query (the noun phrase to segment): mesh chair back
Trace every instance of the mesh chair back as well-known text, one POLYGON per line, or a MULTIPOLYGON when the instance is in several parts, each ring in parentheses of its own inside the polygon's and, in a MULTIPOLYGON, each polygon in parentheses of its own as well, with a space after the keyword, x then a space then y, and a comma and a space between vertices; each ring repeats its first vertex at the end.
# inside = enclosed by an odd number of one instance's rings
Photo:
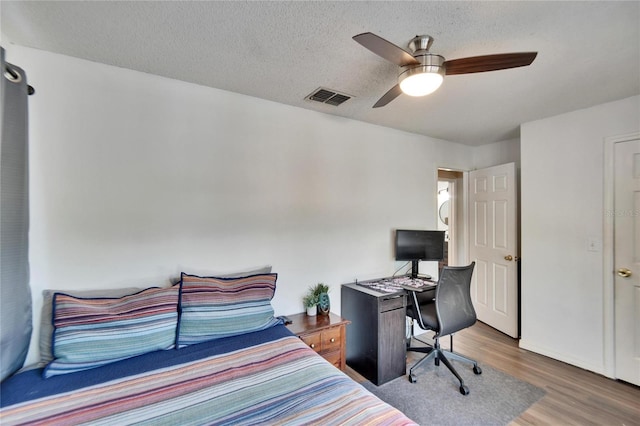
POLYGON ((439 326, 437 336, 444 336, 455 332, 470 326, 476 322, 476 313, 472 304, 470 292, 470 287, 475 261, 469 265, 461 267, 443 267, 438 283, 435 300, 439 326))

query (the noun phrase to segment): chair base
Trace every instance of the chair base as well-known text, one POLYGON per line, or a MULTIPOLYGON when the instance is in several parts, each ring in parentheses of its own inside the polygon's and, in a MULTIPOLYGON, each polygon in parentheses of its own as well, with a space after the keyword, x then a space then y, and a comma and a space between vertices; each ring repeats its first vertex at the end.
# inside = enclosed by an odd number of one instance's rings
POLYGON ((460 389, 461 394, 466 395, 470 392, 463 380, 451 363, 450 360, 455 360, 468 363, 473 364, 473 372, 477 375, 482 373, 481 369, 478 365, 476 361, 454 352, 442 349, 441 348, 438 339, 435 339, 434 345, 430 347, 411 347, 407 348, 407 351, 426 353, 427 355, 414 364, 409 371, 409 382, 414 383, 418 380, 413 371, 425 363, 433 360, 436 366, 438 366, 441 360, 444 364, 458 380, 460 384, 459 391, 460 389))

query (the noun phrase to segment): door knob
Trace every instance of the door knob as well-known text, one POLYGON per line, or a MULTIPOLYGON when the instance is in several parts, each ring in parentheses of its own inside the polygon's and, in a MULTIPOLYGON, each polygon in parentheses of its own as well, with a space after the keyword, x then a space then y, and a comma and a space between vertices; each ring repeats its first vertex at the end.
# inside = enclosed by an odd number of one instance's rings
POLYGON ((632 271, 626 268, 621 268, 617 270, 617 275, 624 278, 630 277, 632 275, 632 271))
POLYGON ((512 255, 508 255, 503 258, 507 261, 511 261, 513 260, 513 256, 512 255))

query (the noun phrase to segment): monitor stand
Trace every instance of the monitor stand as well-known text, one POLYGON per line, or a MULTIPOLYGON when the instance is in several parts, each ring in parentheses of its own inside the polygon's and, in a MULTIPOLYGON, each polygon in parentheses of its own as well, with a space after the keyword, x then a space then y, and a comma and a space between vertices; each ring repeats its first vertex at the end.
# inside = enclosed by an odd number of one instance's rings
POLYGON ((412 260, 412 266, 411 273, 411 277, 415 279, 416 278, 418 277, 419 261, 420 260, 412 260))

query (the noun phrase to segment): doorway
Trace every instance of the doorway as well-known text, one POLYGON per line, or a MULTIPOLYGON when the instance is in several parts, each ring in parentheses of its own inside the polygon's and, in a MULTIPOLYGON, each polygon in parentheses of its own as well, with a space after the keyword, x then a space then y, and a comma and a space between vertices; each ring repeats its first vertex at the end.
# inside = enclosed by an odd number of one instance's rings
POLYGON ((463 173, 459 171, 455 171, 447 169, 438 169, 437 196, 437 230, 445 231, 445 256, 443 261, 439 263, 439 270, 444 266, 450 265, 454 266, 463 264, 462 256, 464 244, 462 223, 463 225, 462 212, 464 211, 463 182, 463 173))

